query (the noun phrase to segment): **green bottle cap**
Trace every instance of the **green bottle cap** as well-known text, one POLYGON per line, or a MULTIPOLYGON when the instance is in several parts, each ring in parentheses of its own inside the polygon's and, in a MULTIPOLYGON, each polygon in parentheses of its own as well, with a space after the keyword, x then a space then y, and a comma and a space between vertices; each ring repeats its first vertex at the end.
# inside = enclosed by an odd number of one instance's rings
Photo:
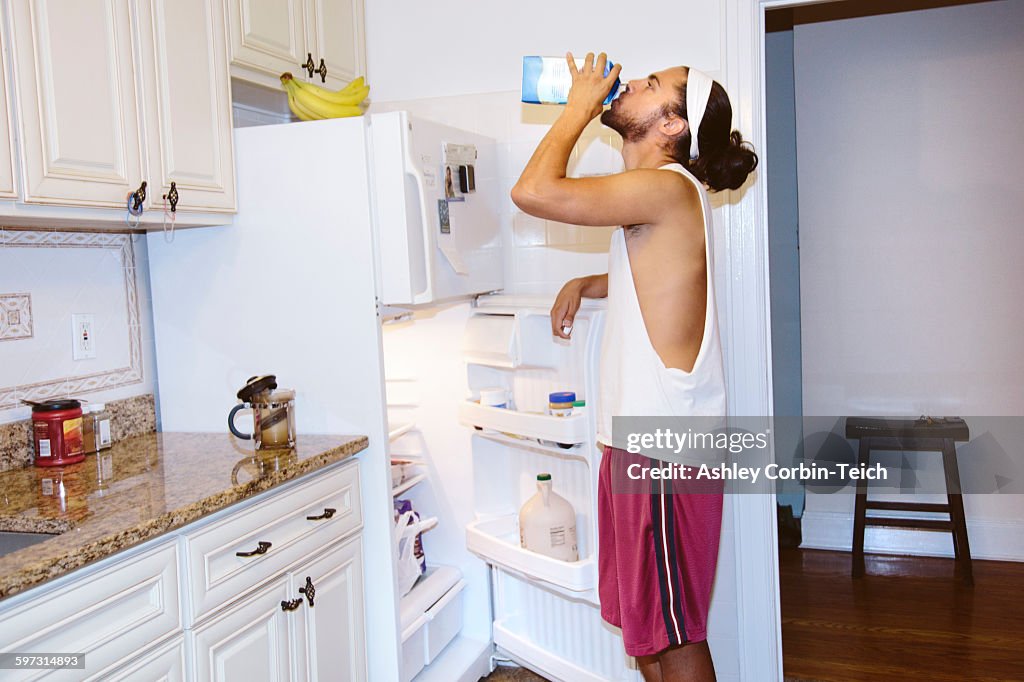
POLYGON ((573 407, 582 407, 586 406, 586 401, 584 400, 578 400, 573 402, 573 407))
POLYGON ((537 480, 540 481, 550 481, 551 477, 550 473, 541 473, 537 475, 537 480))

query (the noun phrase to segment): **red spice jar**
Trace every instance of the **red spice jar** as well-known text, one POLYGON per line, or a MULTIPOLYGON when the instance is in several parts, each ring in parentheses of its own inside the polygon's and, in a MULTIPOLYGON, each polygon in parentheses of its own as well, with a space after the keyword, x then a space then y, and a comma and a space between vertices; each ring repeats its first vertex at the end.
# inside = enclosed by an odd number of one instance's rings
POLYGON ((32 416, 36 466, 60 466, 80 462, 85 459, 83 440, 81 403, 76 400, 52 400, 33 404, 32 416))

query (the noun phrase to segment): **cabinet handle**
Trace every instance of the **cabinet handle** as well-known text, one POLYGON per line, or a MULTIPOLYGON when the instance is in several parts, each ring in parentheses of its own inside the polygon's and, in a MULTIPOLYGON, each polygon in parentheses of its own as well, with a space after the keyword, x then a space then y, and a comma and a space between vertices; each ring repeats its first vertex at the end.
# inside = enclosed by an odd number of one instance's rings
POLYGON ((131 196, 132 210, 134 214, 138 214, 146 198, 146 194, 147 182, 143 180, 138 188, 131 196))
POLYGON ((236 552, 236 556, 241 557, 250 557, 265 554, 273 544, 271 542, 259 541, 257 549, 247 552, 236 552))
POLYGON ((297 609, 302 603, 302 597, 291 600, 281 600, 281 607, 283 611, 293 611, 297 609))
POLYGON ((314 516, 307 516, 306 519, 313 521, 329 519, 333 517, 337 510, 333 508, 324 508, 324 512, 320 515, 314 516))
POLYGON ((321 76, 322 82, 326 83, 326 78, 328 71, 324 58, 321 58, 319 67, 314 71, 321 76))
POLYGON ((308 53, 307 59, 305 63, 300 63, 300 68, 306 69, 310 78, 311 78, 316 71, 316 66, 313 60, 311 53, 308 53))
POLYGON ((308 601, 310 607, 314 607, 315 588, 311 580, 311 577, 307 576, 305 587, 299 588, 299 592, 305 595, 308 601))
POLYGON ((176 213, 176 208, 179 198, 179 194, 174 181, 171 181, 169 192, 162 197, 170 204, 170 209, 172 213, 176 213))

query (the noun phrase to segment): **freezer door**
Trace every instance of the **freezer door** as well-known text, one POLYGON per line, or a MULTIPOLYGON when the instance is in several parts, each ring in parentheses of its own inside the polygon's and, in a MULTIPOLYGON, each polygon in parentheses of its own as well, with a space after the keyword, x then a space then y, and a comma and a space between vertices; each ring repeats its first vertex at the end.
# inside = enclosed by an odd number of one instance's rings
POLYGON ((500 189, 498 185, 495 140, 409 115, 406 111, 372 114, 369 127, 375 251, 377 258, 378 297, 386 305, 414 305, 465 297, 503 289, 504 279, 499 214, 500 189))

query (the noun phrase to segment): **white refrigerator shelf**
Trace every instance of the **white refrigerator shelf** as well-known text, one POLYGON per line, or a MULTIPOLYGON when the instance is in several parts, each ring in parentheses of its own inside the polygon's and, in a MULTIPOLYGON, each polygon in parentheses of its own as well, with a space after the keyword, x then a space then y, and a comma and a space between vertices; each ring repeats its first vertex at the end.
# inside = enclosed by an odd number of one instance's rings
POLYGON ((517 516, 509 515, 472 522, 466 526, 467 548, 487 561, 534 579, 549 583, 573 593, 588 593, 596 589, 596 560, 592 557, 572 562, 562 561, 522 548, 516 528, 517 516))
POLYGON ((397 497, 403 494, 419 483, 427 478, 427 473, 419 473, 404 480, 396 486, 392 487, 392 496, 397 497))
POLYGON ((584 443, 588 440, 588 421, 585 413, 579 412, 567 417, 562 417, 484 406, 472 401, 464 401, 460 406, 459 414, 462 424, 499 432, 534 438, 560 444, 573 445, 584 443))

